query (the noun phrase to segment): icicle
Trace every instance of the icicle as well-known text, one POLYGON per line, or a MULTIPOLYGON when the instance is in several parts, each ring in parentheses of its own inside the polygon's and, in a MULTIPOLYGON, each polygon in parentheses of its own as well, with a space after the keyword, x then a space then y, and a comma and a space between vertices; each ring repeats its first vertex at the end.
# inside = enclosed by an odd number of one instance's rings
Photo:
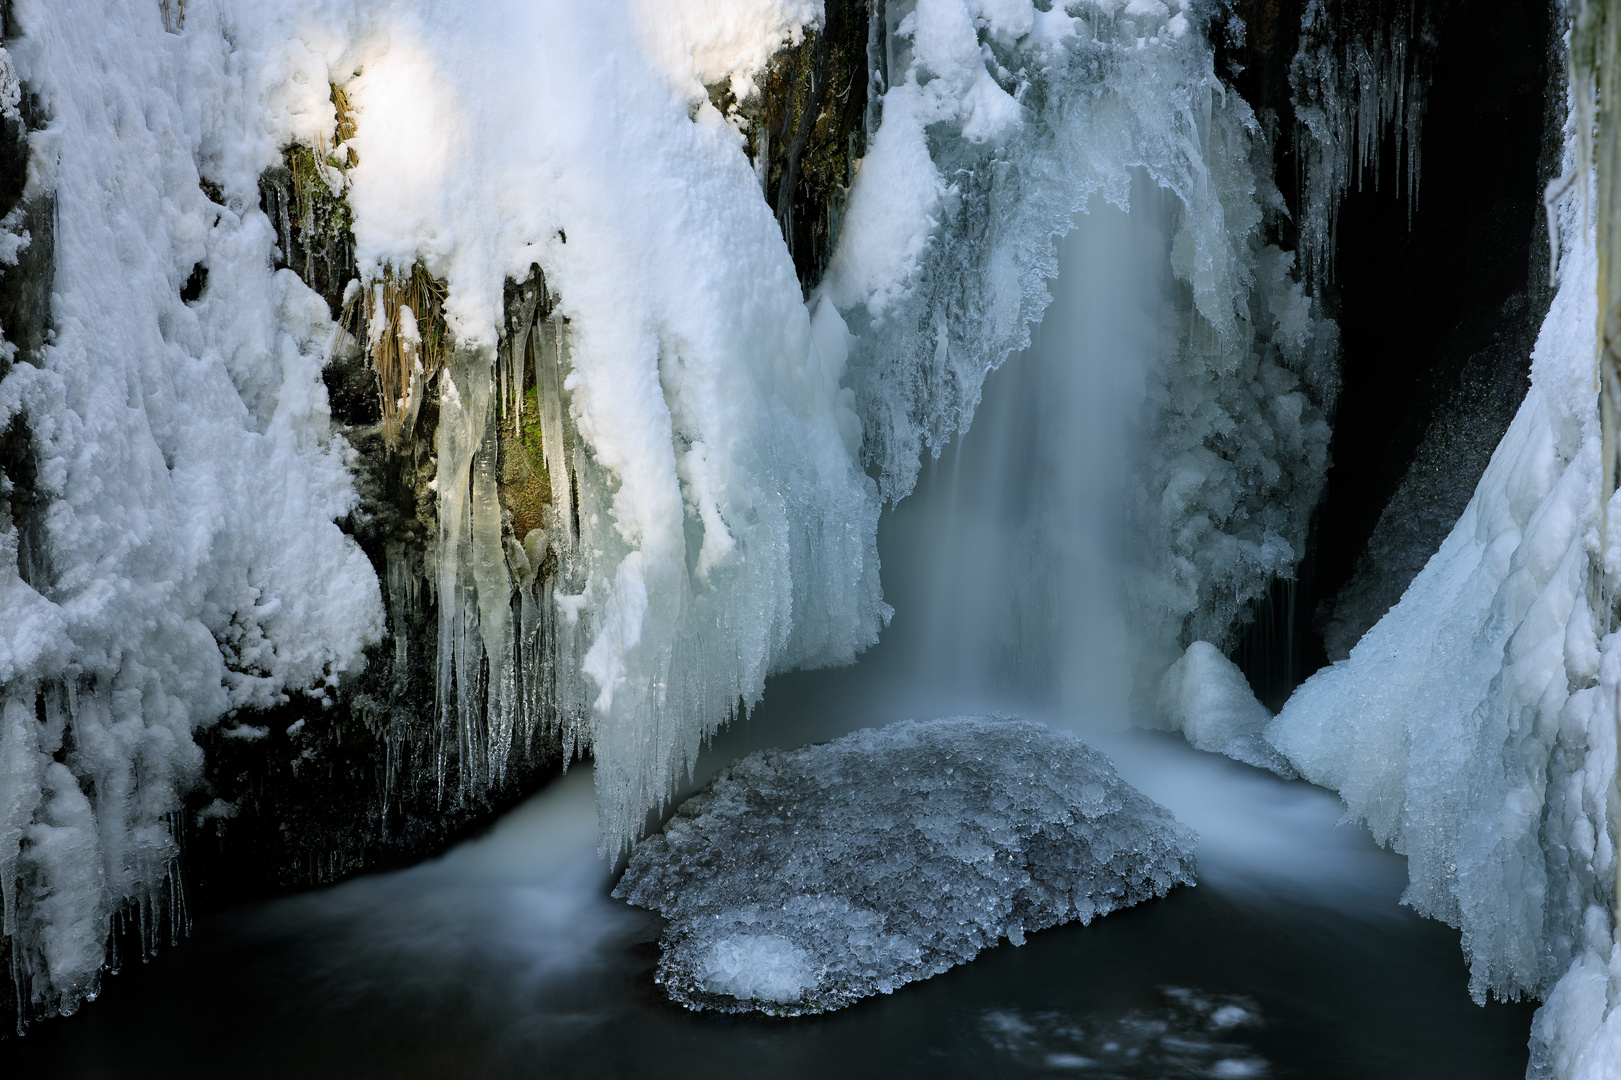
POLYGON ((1302 264, 1311 280, 1331 279, 1340 202, 1353 185, 1360 191, 1368 171, 1376 189, 1381 183, 1381 146, 1387 133, 1394 136, 1398 185, 1405 179, 1409 225, 1416 207, 1421 171, 1421 131, 1437 7, 1433 0, 1421 3, 1385 0, 1370 7, 1338 3, 1313 3, 1304 14, 1300 44, 1289 74, 1300 129, 1301 211, 1300 219, 1302 264))
POLYGON ((514 644, 511 614, 511 588, 502 541, 502 517, 496 473, 498 427, 492 410, 485 425, 484 436, 472 462, 471 567, 477 595, 480 629, 488 664, 488 690, 486 702, 487 752, 491 780, 498 783, 503 777, 514 730, 516 701, 514 644))
POLYGON ((495 399, 497 425, 510 410, 508 362, 506 358, 498 355, 494 367, 498 375, 499 387, 499 393, 495 399))
POLYGON ((408 373, 404 399, 399 403, 394 436, 396 441, 409 437, 414 429, 425 389, 425 371, 421 356, 421 336, 419 323, 411 306, 400 304, 398 311, 398 339, 402 365, 408 373))
POLYGON ((461 746, 462 790, 467 790, 472 778, 467 774, 473 760, 469 716, 476 698, 472 666, 468 663, 466 639, 470 618, 476 634, 477 608, 467 602, 471 582, 464 582, 463 567, 469 556, 471 525, 470 488, 473 457, 482 439, 489 406, 490 380, 487 356, 481 373, 479 357, 456 356, 448 365, 441 380, 440 416, 437 435, 438 546, 439 620, 436 704, 441 745, 440 775, 443 776, 443 741, 454 723, 461 746))
MULTIPOLYGON (((466 804, 474 800, 486 789, 486 729, 483 710, 485 685, 484 649, 480 630, 476 588, 467 559, 466 545, 462 550, 462 557, 456 566, 458 619, 453 629, 452 658, 455 682, 455 719, 459 748, 458 791, 460 800, 466 804)), ((464 516, 460 525, 465 538, 470 529, 470 506, 464 503, 464 516)))
POLYGON ((407 668, 408 656, 408 626, 416 605, 416 577, 409 564, 404 542, 392 541, 386 545, 385 552, 388 599, 393 626, 396 677, 402 677, 407 668))
POLYGON ((553 315, 537 336, 540 347, 536 349, 537 395, 540 404, 543 450, 551 486, 552 504, 556 517, 555 533, 566 546, 574 542, 572 474, 565 444, 562 388, 565 341, 563 318, 553 315))
POLYGON ((521 434, 521 411, 522 389, 530 362, 528 358, 532 334, 533 316, 530 312, 527 317, 522 318, 514 332, 510 347, 510 357, 517 373, 517 381, 520 388, 516 398, 519 403, 519 409, 514 425, 514 434, 521 434))
MULTIPOLYGON (((512 392, 512 420, 514 434, 521 434, 524 390, 524 356, 521 346, 524 342, 514 342, 507 361, 511 370, 512 392)), ((527 338, 527 327, 522 337, 527 338)))
MULTIPOLYGON (((16 881, 23 833, 43 796, 38 731, 34 719, 37 690, 33 681, 19 680, 6 689, 0 704, 0 768, 7 778, 9 799, 2 808, 6 815, 0 818, 0 917, 0 932, 10 939, 19 933, 16 881)), ((20 953, 13 951, 13 967, 20 953)))

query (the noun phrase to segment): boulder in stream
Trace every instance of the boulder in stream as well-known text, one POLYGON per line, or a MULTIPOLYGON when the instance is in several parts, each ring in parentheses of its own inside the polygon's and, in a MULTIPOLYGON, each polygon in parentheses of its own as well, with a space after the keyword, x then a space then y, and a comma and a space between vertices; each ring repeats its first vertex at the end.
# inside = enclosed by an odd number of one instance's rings
POLYGON ((691 1008, 789 1015, 822 1012, 941 973, 1005 939, 1021 945, 1029 932, 1094 917, 1165 894, 1176 884, 1193 882, 1195 834, 1120 778, 1106 757, 1073 735, 1020 719, 966 715, 863 730, 825 744, 756 753, 730 765, 679 807, 662 831, 639 844, 613 895, 667 917, 657 978, 675 1000, 691 1008))

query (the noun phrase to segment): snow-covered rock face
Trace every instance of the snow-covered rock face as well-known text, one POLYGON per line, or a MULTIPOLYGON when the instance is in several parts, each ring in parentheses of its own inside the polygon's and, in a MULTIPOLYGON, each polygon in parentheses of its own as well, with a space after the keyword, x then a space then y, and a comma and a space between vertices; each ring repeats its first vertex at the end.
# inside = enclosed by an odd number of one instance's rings
POLYGON ((331 431, 320 373, 330 327, 323 304, 291 274, 270 272, 271 230, 256 204, 262 103, 233 76, 233 55, 212 7, 196 3, 188 36, 165 34, 156 4, 95 6, 25 0, 10 7, 11 58, 47 122, 33 137, 28 198, 55 198, 52 336, 33 363, 17 362, 0 383, 0 428, 25 432, 36 475, 36 518, 25 524, 45 546, 23 567, 9 513, 0 523, 0 889, 18 986, 37 1011, 70 1010, 98 984, 112 912, 138 906, 151 943, 174 916, 169 889, 177 850, 170 823, 202 770, 192 732, 234 707, 268 705, 299 688, 321 697, 383 628, 378 580, 360 550, 335 524, 355 503, 343 438, 331 431), (181 289, 199 261, 209 267, 209 288, 194 304, 182 301, 181 289), (222 184, 223 202, 214 204, 199 186, 200 165, 222 184))
POLYGON ((941 972, 1006 939, 1021 945, 1027 933, 1077 919, 1081 922, 1154 897, 1193 879, 1194 834, 1119 778, 1106 758, 1074 737, 1027 721, 990 717, 957 717, 861 731, 827 744, 752 755, 729 767, 680 807, 665 829, 640 844, 613 894, 668 917, 658 977, 674 998, 690 1007, 789 1015, 830 1010, 941 972))

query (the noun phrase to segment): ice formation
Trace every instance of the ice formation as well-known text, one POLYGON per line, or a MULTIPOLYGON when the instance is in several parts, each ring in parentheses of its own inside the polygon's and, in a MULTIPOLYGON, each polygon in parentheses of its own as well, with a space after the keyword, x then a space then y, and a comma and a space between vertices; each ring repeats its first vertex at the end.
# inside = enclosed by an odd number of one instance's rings
POLYGON ((1180 0, 1093 0, 1040 10, 1029 0, 931 0, 885 5, 874 29, 870 150, 856 175, 824 282, 807 300, 746 150, 743 114, 715 107, 714 87, 745 99, 772 54, 820 25, 815 0, 441 6, 418 0, 195 0, 102 10, 81 0, 16 0, 6 30, 20 90, 37 96, 28 199, 55 201, 54 338, 3 372, 0 416, 37 466, 37 480, 1 530, 0 878, 7 938, 33 1012, 67 1009, 94 988, 114 913, 137 910, 152 937, 172 911, 173 817, 201 772, 193 733, 235 708, 272 706, 299 692, 323 704, 387 627, 407 610, 436 606, 438 719, 457 747, 462 791, 500 777, 512 744, 542 721, 594 756, 605 849, 629 842, 717 726, 759 698, 772 671, 850 661, 885 623, 874 538, 880 501, 909 491, 919 455, 968 423, 986 370, 1025 341, 1055 267, 1052 239, 1093 196, 1124 204, 1134 182, 1166 189, 1177 210, 1166 244, 1167 363, 1150 378, 1141 524, 1149 537, 1129 604, 1144 616, 1147 666, 1166 665, 1189 637, 1222 641, 1245 602, 1294 566, 1325 467, 1334 337, 1263 226, 1281 208, 1259 123, 1217 77, 1203 16, 1180 0), (425 551, 374 568, 338 525, 355 506, 354 451, 332 426, 320 369, 329 349, 352 348, 319 294, 274 264, 277 229, 260 207, 260 178, 297 145, 322 149, 313 167, 352 213, 355 283, 342 294, 363 309, 419 270, 435 282, 443 367, 427 371, 428 312, 393 310, 403 382, 382 411, 403 428, 432 406, 435 528, 425 551), (532 410, 540 429, 551 516, 518 537, 497 497, 498 430, 532 410), (540 279, 548 292, 524 309, 510 294, 540 279))
POLYGON ((1165 674, 1160 685, 1159 705, 1165 720, 1197 749, 1222 754, 1291 779, 1297 776, 1293 768, 1261 735, 1273 716, 1257 699, 1240 669, 1210 643, 1196 640, 1165 674))
MULTIPOLYGON (((1594 392, 1596 254, 1579 199, 1567 198, 1560 212, 1564 251, 1558 290, 1533 353, 1531 388, 1457 525, 1399 601, 1352 649, 1349 657, 1307 680, 1265 732, 1307 779, 1336 790, 1376 837, 1409 856, 1410 879, 1404 902, 1462 929, 1474 996, 1544 996, 1533 1033, 1533 1075, 1585 1080, 1614 1074, 1621 1016, 1610 1004, 1621 989, 1621 958, 1609 909, 1615 897, 1616 687, 1621 684, 1621 646, 1607 612, 1621 565, 1621 537, 1600 537, 1601 432, 1594 392)), ((1611 499, 1607 521, 1621 522, 1621 502, 1611 499)))
POLYGON ((16 363, 3 382, 4 419, 26 424, 48 509, 6 532, 5 727, 0 854, 8 936, 37 1012, 69 1007, 96 985, 112 914, 133 901, 152 916, 175 853, 169 819, 200 772, 192 731, 237 706, 271 704, 293 690, 322 693, 384 628, 378 575, 335 523, 354 503, 343 438, 329 431, 320 370, 335 329, 324 304, 291 273, 270 273, 274 233, 259 207, 258 178, 290 143, 333 138, 332 84, 346 85, 358 121, 342 192, 353 209, 359 274, 367 280, 420 261, 447 285, 443 313, 456 345, 440 384, 437 576, 443 640, 460 708, 489 665, 488 717, 477 717, 495 771, 518 693, 514 653, 531 617, 554 619, 566 665, 558 695, 583 703, 610 842, 629 836, 700 743, 775 667, 849 660, 883 622, 873 542, 878 498, 848 443, 855 421, 839 391, 845 335, 830 307, 812 317, 735 132, 707 102, 702 82, 742 78, 817 11, 808 3, 626 4, 623 10, 502 4, 451 14, 428 5, 191 3, 166 26, 155 3, 104 16, 90 4, 21 2, 13 9, 14 59, 46 122, 33 137, 36 188, 58 208, 55 338, 39 365, 16 363), (562 297, 550 353, 578 440, 571 588, 510 603, 528 563, 503 543, 487 453, 505 279, 522 280, 536 262, 562 297), (209 272, 200 300, 183 303, 180 290, 198 263, 209 272), (14 565, 20 542, 38 564, 23 581, 14 565))
POLYGON ((1421 180, 1421 133, 1438 20, 1447 0, 1374 0, 1370 3, 1351 3, 1344 0, 1309 0, 1302 15, 1299 44, 1290 72, 1301 159, 1300 222, 1301 257, 1313 281, 1332 276, 1339 206, 1351 186, 1378 185, 1384 139, 1393 137, 1398 175, 1391 180, 1404 187, 1410 215, 1417 201, 1421 180))
POLYGON ((354 503, 344 440, 330 430, 320 372, 331 327, 323 304, 291 274, 270 272, 271 232, 257 205, 259 123, 240 125, 259 105, 231 75, 233 56, 210 8, 195 4, 191 35, 165 34, 156 5, 98 5, 22 0, 9 8, 11 61, 49 123, 33 134, 27 198, 55 200, 52 336, 36 357, 8 349, 0 396, 0 428, 22 433, 36 469, 30 502, 11 502, 0 524, 0 888, 18 993, 36 1011, 69 1010, 98 987, 112 914, 130 910, 149 944, 177 921, 173 820, 202 766, 192 733, 235 707, 267 705, 298 689, 320 698, 383 628, 378 582, 362 553, 335 523, 354 503), (196 263, 210 267, 207 291, 190 304, 180 294, 196 263), (223 201, 213 202, 199 185, 200 166, 220 183, 223 201))
POLYGON ((1124 208, 1137 181, 1165 191, 1172 206, 1159 368, 1148 374, 1144 453, 1131 486, 1146 494, 1135 509, 1141 556, 1125 605, 1137 614, 1144 671, 1156 679, 1190 638, 1226 642, 1243 608, 1277 576, 1292 575, 1327 465, 1328 412, 1337 389, 1336 334, 1301 288, 1292 254, 1266 244, 1264 225, 1284 205, 1271 179, 1271 150, 1251 109, 1218 78, 1202 15, 1183 3, 1094 1, 1035 11, 1030 5, 940 1, 890 9, 881 124, 853 185, 841 237, 821 289, 857 335, 848 376, 864 426, 863 452, 890 499, 911 491, 924 447, 934 453, 972 419, 985 374, 1028 340, 1028 325, 1049 302, 1046 281, 1057 272, 1052 238, 1095 197, 1124 208))
POLYGON ((467 16, 406 4, 391 8, 385 35, 357 20, 337 34, 323 62, 331 77, 359 68, 347 91, 358 113, 351 198, 360 271, 421 261, 447 283, 446 320, 458 346, 442 395, 439 434, 440 694, 454 669, 462 711, 477 710, 481 659, 488 659, 487 738, 495 754, 513 729, 519 668, 509 596, 530 563, 503 549, 486 456, 493 415, 502 407, 493 376, 504 280, 521 280, 537 262, 558 299, 556 359, 577 449, 552 476, 573 474, 578 532, 547 539, 564 556, 565 572, 527 601, 552 623, 558 713, 580 718, 579 743, 593 748, 606 844, 624 843, 695 755, 702 738, 762 691, 766 674, 793 665, 845 662, 875 638, 886 612, 879 598, 874 533, 878 499, 846 442, 855 420, 840 392, 845 335, 832 310, 809 310, 737 134, 709 101, 704 83, 745 80, 809 6, 741 3, 725 20, 684 5, 633 5, 623 11, 495 6, 467 16), (501 38, 535 42, 533 49, 489 50, 501 38))
POLYGON ((1073 736, 1028 721, 994 717, 957 717, 864 730, 822 745, 754 754, 728 767, 679 808, 665 829, 640 843, 613 894, 668 918, 657 977, 675 999, 690 1007, 790 1015, 827 1011, 944 971, 1005 939, 1021 945, 1027 933, 1074 920, 1082 922, 1159 895, 1193 878, 1194 834, 1119 778, 1105 757, 1073 736))

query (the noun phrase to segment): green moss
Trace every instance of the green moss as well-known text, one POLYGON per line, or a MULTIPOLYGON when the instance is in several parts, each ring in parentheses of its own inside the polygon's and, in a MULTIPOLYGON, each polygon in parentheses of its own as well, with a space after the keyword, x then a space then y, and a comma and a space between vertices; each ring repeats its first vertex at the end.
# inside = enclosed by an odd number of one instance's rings
POLYGON ((293 269, 305 283, 325 298, 334 317, 339 313, 344 289, 355 274, 352 212, 341 190, 335 192, 325 176, 337 164, 331 159, 327 170, 320 167, 316 149, 300 144, 283 149, 283 165, 267 170, 260 180, 261 206, 275 227, 280 253, 276 266, 293 269))
MULTIPOLYGON (((293 178, 292 191, 295 211, 306 245, 325 244, 350 240, 352 235, 353 215, 345 199, 333 191, 313 149, 303 145, 295 145, 285 150, 285 160, 293 178)), ((328 157, 327 168, 337 168, 337 162, 328 157)))
POLYGON ((764 173, 764 196, 776 214, 803 286, 809 289, 819 281, 834 246, 855 163, 866 152, 864 120, 867 103, 868 5, 860 0, 828 0, 824 30, 807 32, 801 43, 779 50, 758 82, 760 93, 742 102, 736 101, 727 87, 711 88, 711 100, 719 110, 736 114, 745 123, 750 156, 764 173))
POLYGON ((502 468, 500 485, 505 504, 513 520, 513 535, 521 541, 532 529, 544 528, 551 500, 550 478, 546 470, 537 391, 532 387, 526 392, 523 413, 515 431, 510 427, 502 426, 502 468))

